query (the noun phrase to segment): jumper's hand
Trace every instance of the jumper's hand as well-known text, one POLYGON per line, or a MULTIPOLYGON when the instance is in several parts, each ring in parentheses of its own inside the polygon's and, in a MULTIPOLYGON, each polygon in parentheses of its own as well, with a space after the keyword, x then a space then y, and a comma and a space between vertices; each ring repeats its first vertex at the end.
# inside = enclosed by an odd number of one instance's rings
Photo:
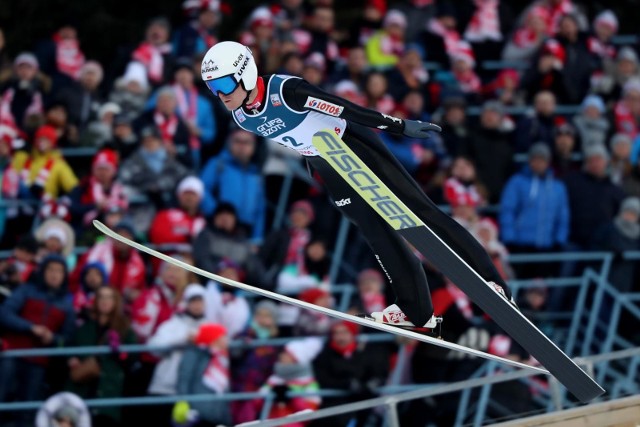
POLYGON ((433 131, 440 132, 442 131, 441 127, 435 124, 427 122, 423 122, 418 120, 404 120, 404 126, 403 135, 414 138, 426 138, 430 136, 428 131, 433 131))

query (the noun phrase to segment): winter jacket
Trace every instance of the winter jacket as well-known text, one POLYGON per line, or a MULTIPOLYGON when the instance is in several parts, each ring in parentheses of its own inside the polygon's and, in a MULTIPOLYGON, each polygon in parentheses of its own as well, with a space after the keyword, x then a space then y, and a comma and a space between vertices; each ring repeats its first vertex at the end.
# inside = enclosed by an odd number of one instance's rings
MULTIPOLYGON (((192 150, 189 144, 190 138, 190 134, 188 128, 183 119, 176 114, 177 122, 174 133, 171 138, 171 142, 178 148, 178 147, 186 151, 175 156, 183 165, 189 166, 193 166, 193 155, 192 150)), ((132 122, 132 127, 137 135, 141 135, 142 130, 148 127, 153 127, 159 130, 154 119, 155 110, 150 110, 144 112, 132 122)))
POLYGON ((584 248, 588 247, 593 233, 596 229, 614 218, 625 195, 624 191, 618 186, 612 183, 609 177, 598 178, 582 171, 568 175, 564 180, 568 194, 571 215, 570 230, 570 241, 579 245, 584 248))
POLYGON ((425 150, 430 150, 434 153, 432 163, 444 162, 445 164, 449 162, 449 158, 442 140, 439 136, 432 137, 424 139, 417 139, 393 135, 382 131, 379 135, 385 144, 393 154, 410 174, 415 175, 422 164, 422 155, 425 150))
POLYGON ((18 152, 13 156, 12 168, 20 174, 30 161, 27 186, 31 186, 37 178, 38 174, 45 170, 45 166, 51 161, 52 163, 49 170, 49 174, 44 185, 44 193, 54 199, 62 194, 71 192, 78 184, 78 179, 71 168, 64 159, 60 151, 56 150, 43 154, 34 149, 31 154, 24 152, 18 152))
POLYGON ((598 58, 590 53, 584 35, 580 34, 574 43, 561 36, 557 36, 557 40, 564 48, 565 54, 565 58, 563 62, 563 73, 565 85, 568 97, 566 101, 570 104, 576 104, 582 101, 589 90, 591 77, 594 71, 599 68, 599 62, 598 58))
POLYGON ((555 123, 553 115, 552 117, 536 115, 532 116, 525 116, 519 120, 515 133, 515 145, 517 153, 526 153, 532 145, 538 142, 544 142, 549 148, 553 148, 554 142, 554 133, 555 123))
MULTIPOLYGON (((185 349, 181 360, 178 366, 177 375, 176 390, 179 395, 198 394, 215 394, 215 391, 205 385, 203 381, 204 374, 211 360, 212 356, 208 349, 204 349, 191 345, 185 349)), ((229 402, 224 401, 196 401, 189 402, 191 409, 197 411, 199 420, 207 421, 215 425, 231 425, 231 415, 229 402)))
POLYGON ((148 340, 147 344, 151 346, 171 346, 176 348, 166 352, 155 354, 162 357, 162 358, 155 368, 148 390, 149 394, 171 395, 176 394, 179 367, 184 351, 183 347, 189 344, 190 337, 196 334, 200 325, 205 322, 205 318, 197 319, 183 313, 173 315, 169 320, 161 324, 152 337, 148 340))
POLYGON ((149 239, 151 243, 156 244, 189 243, 198 235, 205 225, 205 220, 201 215, 191 216, 184 210, 176 208, 171 208, 160 211, 156 214, 149 230, 149 239))
POLYGON ((461 154, 469 156, 475 162, 479 179, 486 187, 489 193, 489 203, 497 203, 504 185, 514 169, 513 158, 514 150, 511 138, 511 133, 480 127, 473 132, 468 145, 461 154))
POLYGON ((200 177, 204 184, 205 191, 202 203, 202 209, 205 216, 211 215, 214 211, 218 202, 229 202, 236 208, 239 221, 245 225, 249 226, 252 231, 251 237, 254 243, 258 243, 262 241, 265 231, 266 199, 263 178, 258 167, 254 164, 242 165, 234 159, 229 150, 225 149, 216 157, 209 160, 202 171, 200 177))
MULTIPOLYGON (((100 367, 100 377, 94 381, 83 383, 77 383, 69 382, 67 389, 85 399, 98 397, 103 398, 113 398, 122 396, 125 380, 125 376, 137 357, 133 354, 122 353, 116 351, 112 353, 95 356, 100 367)), ((74 334, 73 345, 79 346, 115 345, 109 339, 109 334, 114 332, 100 326, 95 320, 91 319, 82 325, 74 334)), ((120 420, 121 407, 100 407, 92 409, 92 414, 108 416, 116 421, 120 420)), ((117 345, 135 344, 137 340, 135 335, 131 329, 127 329, 121 337, 118 333, 117 345)), ((85 358, 91 356, 83 356, 81 360, 85 358)))
MULTIPOLYGON (((71 339, 75 326, 75 315, 71 295, 68 291, 68 278, 64 258, 56 255, 50 255, 42 261, 37 279, 33 283, 29 283, 19 286, 3 304, 0 310, 0 328, 7 330, 2 339, 8 349, 18 349, 43 347, 39 339, 32 334, 31 329, 33 325, 44 325, 54 334, 53 346, 62 346, 71 339), (57 262, 65 265, 65 277, 62 286, 57 290, 50 289, 43 280, 42 273, 50 262, 57 262)), ((46 365, 48 359, 44 357, 28 358, 35 363, 46 365)))
MULTIPOLYGON (((593 231, 592 249, 597 250, 613 252, 616 256, 626 251, 636 251, 640 249, 640 239, 625 235, 617 228, 615 220, 607 223, 593 231)), ((636 261, 623 259, 617 256, 614 259, 609 272, 609 282, 617 289, 621 292, 632 292, 634 287, 636 268, 636 261)))
MULTIPOLYGON (((146 343, 148 339, 152 336, 161 325, 171 317, 176 309, 173 303, 174 295, 169 291, 167 286, 159 283, 157 278, 154 286, 143 291, 133 302, 131 308, 132 328, 141 342, 146 343)), ((155 358, 148 355, 145 356, 155 361, 155 358)))
POLYGON ((233 338, 245 330, 251 319, 251 311, 248 303, 245 297, 238 292, 230 292, 224 291, 218 283, 211 281, 206 286, 205 302, 206 312, 205 317, 208 322, 220 324, 226 327, 228 337, 233 338))
POLYGON ((579 136, 580 144, 583 151, 589 147, 597 145, 607 146, 607 139, 610 128, 610 121, 603 117, 596 119, 590 119, 582 115, 575 115, 573 121, 574 125, 576 128, 579 136))
POLYGON ((179 162, 169 156, 165 159, 162 169, 159 173, 154 172, 147 164, 144 159, 145 153, 143 149, 138 149, 135 153, 130 156, 122 165, 119 171, 119 179, 125 185, 132 187, 141 192, 154 194, 163 193, 169 193, 171 197, 179 181, 188 174, 187 168, 179 162))
POLYGON ((391 52, 386 52, 385 45, 391 44, 390 38, 384 30, 380 30, 367 40, 365 47, 366 53, 369 64, 373 67, 389 67, 395 65, 398 61, 398 55, 391 52))
POLYGON ((552 173, 549 169, 543 177, 535 176, 527 164, 521 172, 513 176, 507 183, 501 197, 500 223, 501 241, 507 244, 526 245, 546 249, 567 243, 569 229, 569 204, 565 185, 560 181, 554 178, 552 173))

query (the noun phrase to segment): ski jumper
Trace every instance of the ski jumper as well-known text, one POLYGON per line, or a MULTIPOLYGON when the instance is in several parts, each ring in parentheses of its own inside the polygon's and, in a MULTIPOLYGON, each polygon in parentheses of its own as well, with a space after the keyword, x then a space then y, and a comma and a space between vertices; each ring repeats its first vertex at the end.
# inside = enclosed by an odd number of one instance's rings
POLYGON ((334 130, 365 164, 431 229, 487 281, 492 281, 508 289, 486 252, 479 242, 451 217, 444 213, 431 201, 371 128, 375 128, 398 134, 403 133, 404 125, 403 120, 359 106, 322 90, 297 77, 278 75, 262 76, 266 88, 259 106, 251 111, 243 107, 232 111, 233 120, 243 129, 273 140, 300 153, 320 175, 335 205, 361 232, 373 251, 397 298, 396 303, 416 326, 425 324, 434 312, 425 273, 420 262, 403 239, 349 185, 318 152, 312 144, 312 137, 318 131, 329 128, 334 130))

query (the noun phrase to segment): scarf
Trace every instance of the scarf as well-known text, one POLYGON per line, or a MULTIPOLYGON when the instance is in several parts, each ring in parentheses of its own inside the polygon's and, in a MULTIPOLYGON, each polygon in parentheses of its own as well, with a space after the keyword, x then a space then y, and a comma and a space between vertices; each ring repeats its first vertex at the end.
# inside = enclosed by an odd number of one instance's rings
POLYGON ((631 239, 638 239, 640 236, 640 224, 636 223, 629 222, 625 220, 620 216, 617 216, 614 220, 614 224, 616 229, 625 237, 631 239))
POLYGON ((351 343, 343 347, 338 346, 335 342, 334 340, 331 340, 329 344, 330 348, 337 352, 338 353, 345 358, 349 359, 355 351, 357 348, 357 343, 355 340, 351 343))
POLYGON ((454 29, 448 29, 443 26, 437 19, 431 19, 427 25, 427 30, 443 38, 446 53, 450 56, 454 54, 457 51, 459 42, 461 39, 459 33, 454 29))
POLYGON ((85 62, 85 57, 80 48, 78 40, 74 39, 62 39, 59 34, 55 34, 52 38, 56 46, 56 63, 58 71, 69 76, 74 79, 78 79, 81 69, 85 62))
POLYGON ((454 71, 453 74, 460 88, 463 93, 476 93, 480 91, 481 87, 481 80, 474 71, 470 70, 462 73, 460 72, 454 71))
POLYGON ((17 198, 19 190, 20 182, 20 176, 10 164, 4 168, 2 175, 2 179, 1 188, 3 198, 17 198))
POLYGON ((159 46, 154 45, 148 42, 142 42, 132 54, 132 58, 145 66, 149 79, 154 83, 161 83, 163 78, 164 62, 163 54, 170 53, 171 51, 171 45, 167 43, 159 46))
POLYGON ((172 142, 178 125, 178 118, 176 114, 172 114, 168 117, 161 113, 156 111, 153 117, 156 125, 160 132, 162 140, 166 143, 165 144, 172 142))
POLYGON ((229 384, 229 360, 227 351, 219 350, 213 350, 211 359, 205 370, 202 380, 204 385, 218 394, 221 394, 228 390, 229 384))
POLYGON ((298 270, 301 271, 304 269, 304 250, 310 239, 310 232, 306 229, 301 230, 297 229, 291 229, 289 233, 290 235, 290 241, 288 246, 284 264, 287 265, 294 264, 298 266, 298 270))
POLYGON ((587 43, 588 50, 593 54, 603 59, 614 59, 617 52, 615 46, 606 43, 595 37, 592 36, 588 38, 587 43))
POLYGON ((192 23, 193 28, 194 28, 206 46, 211 46, 215 45, 219 40, 213 35, 204 27, 198 24, 198 21, 192 23))
POLYGON ((131 251, 128 257, 123 263, 119 263, 121 268, 116 268, 116 260, 112 240, 108 239, 93 246, 88 253, 87 258, 87 263, 99 262, 103 264, 107 272, 109 272, 109 283, 119 290, 130 287, 139 288, 141 284, 144 284, 145 269, 145 265, 141 257, 137 251, 131 251))
MULTIPOLYGON (((88 191, 85 191, 81 198, 81 204, 88 204, 101 205, 106 201, 107 207, 117 206, 125 209, 129 206, 124 189, 124 188, 119 182, 113 182, 108 191, 93 176, 89 178, 88 191)), ((84 224, 87 225, 100 214, 99 210, 97 208, 91 210, 84 215, 83 220, 84 224)))
POLYGON ((405 52, 405 47, 404 40, 396 37, 393 37, 385 33, 383 33, 380 39, 380 46, 381 50, 384 54, 389 55, 401 56, 405 52))
POLYGON ((37 173, 33 181, 31 178, 32 173, 31 168, 32 170, 33 157, 29 157, 26 161, 20 174, 20 178, 25 184, 29 186, 33 184, 43 187, 47 181, 55 163, 55 157, 49 155, 49 158, 45 161, 44 165, 37 173))
MULTIPOLYGON (((11 108, 15 94, 15 88, 8 88, 0 100, 0 120, 14 127, 18 127, 15 121, 11 108)), ((25 111, 25 117, 28 117, 32 115, 38 115, 43 114, 43 102, 41 93, 38 91, 32 91, 32 97, 31 102, 25 111)))
POLYGON ((167 157, 167 152, 165 148, 161 148, 154 151, 149 151, 142 149, 143 153, 142 157, 145 163, 154 173, 159 174, 163 169, 165 161, 167 157))
POLYGON ((617 131, 625 134, 634 139, 638 132, 638 127, 636 119, 623 100, 621 100, 615 105, 614 110, 614 120, 615 126, 617 131))
POLYGON ((482 198, 478 192, 476 186, 472 183, 466 183, 454 177, 446 179, 444 186, 444 195, 449 204, 453 206, 466 205, 477 206, 482 200, 482 198))
POLYGON ((575 10, 574 6, 571 0, 562 0, 560 3, 554 6, 547 6, 548 13, 548 19, 547 26, 551 34, 556 34, 558 30, 558 26, 561 19, 563 15, 570 14, 575 10))
POLYGON ((488 40, 498 41, 502 41, 502 35, 500 30, 500 26, 498 9, 500 0, 474 0, 476 10, 469 23, 464 34, 464 38, 471 42, 480 42, 488 40))
MULTIPOLYGON (((178 113, 183 120, 193 125, 197 125, 198 107, 198 92, 194 87, 187 89, 175 83, 172 87, 176 96, 178 113)), ((190 135, 189 142, 190 147, 194 150, 197 150, 200 146, 200 141, 196 135, 190 135)))

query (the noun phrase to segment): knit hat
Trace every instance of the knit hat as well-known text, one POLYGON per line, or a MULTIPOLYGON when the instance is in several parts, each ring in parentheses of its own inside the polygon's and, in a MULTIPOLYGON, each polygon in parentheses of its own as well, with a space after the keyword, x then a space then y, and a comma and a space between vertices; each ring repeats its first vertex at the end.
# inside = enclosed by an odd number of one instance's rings
POLYGON ((66 404, 55 411, 52 418, 57 421, 60 420, 66 420, 70 422, 74 426, 78 426, 80 419, 80 414, 78 410, 74 407, 68 404, 66 404))
POLYGON ((187 176, 180 182, 175 193, 178 194, 189 191, 193 192, 202 198, 204 191, 204 185, 202 181, 198 177, 192 176, 187 176))
POLYGON ((617 57, 616 56, 617 61, 626 60, 632 61, 633 62, 637 64, 638 62, 638 57, 634 49, 628 46, 623 46, 619 51, 617 57))
POLYGON ((610 141, 610 145, 611 149, 620 144, 625 143, 631 146, 632 142, 632 141, 630 137, 626 134, 620 133, 614 134, 610 141))
POLYGON ((131 236, 135 236, 136 234, 135 230, 133 226, 129 221, 123 220, 114 226, 113 229, 114 231, 120 233, 118 232, 124 231, 128 232, 131 236))
POLYGON ((323 54, 318 52, 314 52, 307 57, 304 62, 304 68, 309 67, 314 68, 324 73, 326 70, 326 59, 323 54))
POLYGON ((351 333, 351 334, 355 336, 358 334, 359 330, 359 325, 355 323, 344 320, 334 323, 331 328, 332 330, 338 326, 343 326, 347 328, 351 333))
POLYGON ((98 118, 103 119, 106 114, 111 113, 115 116, 121 114, 122 110, 122 109, 119 104, 118 104, 114 102, 107 102, 100 107, 98 111, 98 118))
POLYGON ((192 298, 204 298, 206 293, 204 288, 201 284, 193 283, 188 285, 187 285, 182 296, 182 300, 185 302, 189 302, 192 298))
POLYGON ((554 136, 561 135, 570 135, 575 136, 575 130, 573 126, 569 123, 565 122, 556 126, 554 129, 554 136))
POLYGON ((542 142, 534 143, 530 148, 528 152, 528 158, 531 159, 535 157, 540 157, 549 160, 551 156, 551 152, 549 148, 546 144, 542 142))
POLYGON ((65 232, 62 228, 58 227, 50 227, 44 231, 43 236, 44 240, 46 240, 50 238, 57 238, 63 246, 67 243, 67 236, 65 232))
POLYGON ((227 269, 233 269, 237 273, 239 281, 242 281, 244 277, 244 272, 240 265, 233 260, 229 258, 224 258, 217 264, 216 271, 218 274, 227 269))
POLYGON ((299 299, 308 303, 314 304, 318 299, 325 297, 330 296, 329 292, 320 288, 311 288, 304 291, 299 294, 299 299))
POLYGON ((295 340, 290 342, 285 346, 284 350, 294 358, 298 364, 310 364, 320 352, 322 349, 323 343, 321 339, 317 338, 307 338, 305 339, 295 340))
POLYGON ((227 334, 227 330, 223 325, 212 323, 203 323, 199 328, 194 339, 194 343, 197 345, 207 346, 211 344, 220 338, 227 334))
POLYGON ((33 54, 29 52, 23 52, 16 57, 14 61, 14 66, 18 66, 24 64, 31 65, 32 67, 39 68, 39 63, 36 56, 33 54))
POLYGON ((237 211, 234 205, 228 202, 219 202, 213 214, 214 217, 221 213, 229 213, 237 217, 237 211))
POLYGON ((52 146, 56 146, 58 138, 56 128, 48 125, 43 125, 37 130, 34 136, 34 142, 41 138, 45 138, 52 142, 52 146))
POLYGON ((92 168, 94 169, 99 166, 110 166, 113 170, 117 170, 118 166, 118 154, 114 150, 108 149, 103 149, 96 153, 93 159, 92 164, 92 168))
POLYGON ((278 315, 278 308, 277 304, 270 300, 262 300, 255 305, 254 309, 254 313, 258 311, 265 310, 269 312, 273 319, 277 319, 278 315))
POLYGON ((99 80, 101 81, 104 75, 102 65, 98 62, 93 60, 89 60, 91 61, 87 61, 81 68, 80 71, 80 75, 84 74, 86 72, 93 72, 97 74, 99 80))
POLYGON ((584 158, 587 159, 591 157, 598 156, 600 156, 606 159, 609 159, 609 154, 604 145, 600 144, 594 144, 585 148, 584 153, 584 158))
POLYGON ((476 63, 475 56, 473 50, 471 46, 468 42, 464 41, 459 41, 456 46, 454 50, 450 55, 452 61, 462 61, 466 63, 471 67, 475 67, 476 63))
POLYGON ((494 100, 487 100, 482 106, 482 111, 486 111, 489 110, 494 111, 500 114, 500 115, 504 115, 504 106, 500 101, 494 100))
POLYGON ((252 30, 259 26, 273 26, 274 22, 273 15, 269 9, 270 8, 264 7, 259 7, 255 9, 252 13, 249 18, 249 24, 252 30))
POLYGON ((604 10, 594 18, 594 27, 600 25, 605 25, 611 27, 614 32, 617 32, 618 28, 618 20, 615 14, 610 10, 604 10))
POLYGON ((640 198, 636 197, 628 197, 623 200, 623 201, 620 208, 620 212, 626 211, 630 211, 635 213, 636 215, 640 215, 640 198))
POLYGON ((581 105, 581 110, 585 111, 584 110, 589 107, 595 107, 602 114, 605 110, 605 105, 601 97, 597 95, 589 95, 585 97, 581 105))
POLYGON ((135 61, 133 61, 128 64, 124 74, 122 78, 123 83, 126 84, 133 82, 138 83, 143 90, 146 90, 149 86, 146 69, 142 63, 135 61))
POLYGON ((385 16, 383 22, 383 28, 392 25, 397 25, 403 28, 407 28, 407 21, 406 17, 404 13, 398 10, 393 9, 388 11, 385 16))
POLYGON ((310 202, 309 202, 305 200, 299 200, 292 204, 292 205, 289 212, 293 212, 297 210, 303 211, 309 218, 309 220, 313 221, 315 217, 315 213, 313 207, 310 202))

